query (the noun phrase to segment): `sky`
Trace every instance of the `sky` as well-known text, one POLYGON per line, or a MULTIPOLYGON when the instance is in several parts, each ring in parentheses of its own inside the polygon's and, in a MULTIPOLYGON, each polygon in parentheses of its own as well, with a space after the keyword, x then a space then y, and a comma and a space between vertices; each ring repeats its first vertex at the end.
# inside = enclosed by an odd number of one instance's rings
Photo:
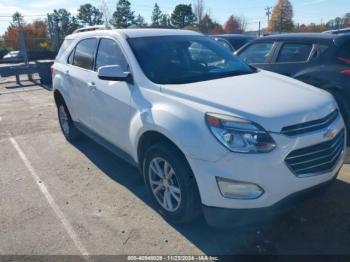
MULTIPOLYGON (((35 19, 44 18, 46 14, 54 9, 65 8, 75 15, 79 6, 88 2, 98 7, 101 5, 102 0, 0 0, 0 36, 4 33, 9 24, 11 17, 14 12, 19 11, 24 17, 26 22, 30 22, 35 19)), ((267 18, 265 14, 265 8, 276 4, 277 0, 204 0, 206 10, 217 22, 224 23, 231 14, 245 17, 248 24, 248 30, 257 30, 260 20, 263 27, 267 25, 267 18)), ((343 16, 350 11, 350 0, 290 0, 294 8, 294 21, 301 24, 313 22, 320 23, 321 21, 325 22, 338 16, 343 16)), ((176 5, 181 3, 190 4, 194 0, 129 0, 133 9, 137 15, 139 12, 149 23, 153 7, 156 1, 163 12, 170 14, 176 5)), ((117 0, 105 0, 111 12, 115 10, 117 0)))

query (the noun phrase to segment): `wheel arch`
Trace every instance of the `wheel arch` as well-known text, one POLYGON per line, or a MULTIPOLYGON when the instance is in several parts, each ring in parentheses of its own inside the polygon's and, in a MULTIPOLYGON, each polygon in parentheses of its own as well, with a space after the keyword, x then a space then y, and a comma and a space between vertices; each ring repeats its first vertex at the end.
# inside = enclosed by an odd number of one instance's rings
POLYGON ((58 106, 58 102, 62 101, 65 102, 64 98, 61 92, 57 89, 55 89, 53 93, 54 95, 54 99, 56 106, 58 106))
POLYGON ((140 137, 137 144, 137 159, 138 165, 141 171, 142 171, 143 159, 144 161, 145 154, 148 148, 155 144, 163 142, 168 144, 175 148, 181 155, 188 165, 190 166, 186 156, 185 154, 180 148, 174 141, 164 134, 158 131, 152 130, 146 130, 140 137))
POLYGON ((197 179, 190 164, 185 154, 176 143, 165 135, 158 131, 152 130, 148 130, 142 134, 138 142, 137 153, 139 170, 141 175, 144 176, 143 171, 144 160, 146 155, 147 149, 154 145, 162 142, 167 144, 178 152, 178 156, 179 156, 190 171, 189 177, 194 183, 195 189, 201 203, 201 195, 197 179))

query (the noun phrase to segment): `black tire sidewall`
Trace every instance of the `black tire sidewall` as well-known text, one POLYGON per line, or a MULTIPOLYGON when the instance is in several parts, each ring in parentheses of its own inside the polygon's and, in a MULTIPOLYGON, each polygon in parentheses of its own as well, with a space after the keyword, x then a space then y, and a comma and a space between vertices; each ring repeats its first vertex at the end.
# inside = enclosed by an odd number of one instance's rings
POLYGON ((58 118, 61 130, 63 134, 68 141, 72 141, 78 138, 78 132, 71 118, 70 113, 65 103, 62 100, 58 102, 57 106, 58 118), (69 132, 68 134, 65 133, 62 125, 60 115, 60 111, 59 111, 61 106, 63 106, 66 114, 68 118, 69 132))

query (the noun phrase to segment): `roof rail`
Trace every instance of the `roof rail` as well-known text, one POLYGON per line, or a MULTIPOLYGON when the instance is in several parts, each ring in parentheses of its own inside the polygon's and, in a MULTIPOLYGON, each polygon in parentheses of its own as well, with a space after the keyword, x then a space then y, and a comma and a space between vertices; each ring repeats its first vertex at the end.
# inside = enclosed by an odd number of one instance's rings
POLYGON ((99 30, 107 30, 108 28, 106 26, 102 25, 97 25, 93 26, 89 26, 81 28, 78 29, 73 32, 73 34, 84 32, 99 30))

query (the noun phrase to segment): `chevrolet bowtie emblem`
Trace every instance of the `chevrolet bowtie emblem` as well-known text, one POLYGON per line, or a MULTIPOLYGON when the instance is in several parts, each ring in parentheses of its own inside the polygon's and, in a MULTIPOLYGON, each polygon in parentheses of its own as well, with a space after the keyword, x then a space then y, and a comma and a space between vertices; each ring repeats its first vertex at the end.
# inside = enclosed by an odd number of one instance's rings
POLYGON ((331 129, 327 130, 327 131, 324 135, 325 138, 332 139, 335 137, 335 131, 331 129))

